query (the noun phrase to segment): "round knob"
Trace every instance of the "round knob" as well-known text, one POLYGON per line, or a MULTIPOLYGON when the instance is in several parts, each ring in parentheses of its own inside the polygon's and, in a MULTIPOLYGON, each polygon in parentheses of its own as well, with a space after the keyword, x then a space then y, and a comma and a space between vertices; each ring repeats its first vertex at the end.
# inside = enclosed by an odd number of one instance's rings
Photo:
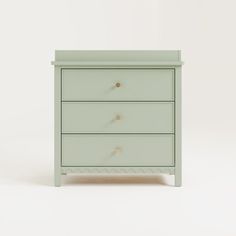
POLYGON ((113 153, 115 155, 121 154, 122 150, 122 147, 118 146, 114 148, 113 153))
POLYGON ((118 82, 114 85, 118 88, 122 85, 120 84, 122 83, 118 82))
POLYGON ((117 120, 121 120, 121 116, 120 115, 116 115, 115 119, 117 120))

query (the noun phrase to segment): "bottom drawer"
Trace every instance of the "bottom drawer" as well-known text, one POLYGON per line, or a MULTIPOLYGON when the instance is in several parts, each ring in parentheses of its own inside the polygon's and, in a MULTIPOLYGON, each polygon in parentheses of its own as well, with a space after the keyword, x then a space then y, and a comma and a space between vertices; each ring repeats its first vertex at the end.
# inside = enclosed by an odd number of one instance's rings
POLYGON ((62 166, 174 166, 174 135, 170 134, 145 134, 141 135, 127 134, 64 134, 62 137, 62 166))

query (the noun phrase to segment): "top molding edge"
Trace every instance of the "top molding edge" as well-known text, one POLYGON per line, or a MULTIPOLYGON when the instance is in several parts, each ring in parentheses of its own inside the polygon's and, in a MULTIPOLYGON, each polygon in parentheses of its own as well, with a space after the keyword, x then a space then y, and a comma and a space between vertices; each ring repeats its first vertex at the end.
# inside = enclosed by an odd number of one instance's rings
POLYGON ((124 65, 125 66, 131 66, 135 65, 139 66, 143 65, 146 66, 150 65, 159 66, 180 66, 184 63, 181 60, 181 51, 177 50, 171 50, 167 51, 162 50, 144 51, 143 50, 137 51, 123 51, 125 50, 119 51, 99 51, 101 50, 93 51, 69 51, 55 50, 55 61, 52 61, 52 64, 56 66, 77 66, 75 65, 82 66, 106 66, 104 65, 112 66, 116 66, 114 65, 120 66, 124 65))

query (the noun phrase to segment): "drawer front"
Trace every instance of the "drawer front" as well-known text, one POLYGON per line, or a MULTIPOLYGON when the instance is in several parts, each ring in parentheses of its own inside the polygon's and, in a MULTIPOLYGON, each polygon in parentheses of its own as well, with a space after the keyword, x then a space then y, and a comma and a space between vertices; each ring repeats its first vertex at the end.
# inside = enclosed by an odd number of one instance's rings
POLYGON ((174 70, 172 69, 62 69, 62 100, 66 101, 118 101, 174 101, 174 70))
POLYGON ((62 102, 62 133, 88 133, 86 132, 94 133, 174 133, 174 102, 139 102, 135 103, 129 102, 111 102, 107 103, 103 102, 62 102))
POLYGON ((62 165, 65 166, 174 166, 174 135, 168 134, 145 134, 141 135, 129 134, 124 135, 120 134, 115 135, 113 134, 106 135, 102 134, 88 134, 84 135, 74 134, 64 134, 62 137, 62 165))

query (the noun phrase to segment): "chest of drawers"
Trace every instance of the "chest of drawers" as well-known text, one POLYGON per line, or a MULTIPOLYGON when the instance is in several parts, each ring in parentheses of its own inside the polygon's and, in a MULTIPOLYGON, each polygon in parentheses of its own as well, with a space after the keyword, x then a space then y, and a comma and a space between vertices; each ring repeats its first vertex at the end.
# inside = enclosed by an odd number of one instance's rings
POLYGON ((55 61, 53 61, 55 77, 55 186, 61 186, 61 176, 72 173, 120 175, 143 175, 168 174, 175 175, 175 186, 181 186, 181 64, 180 51, 55 51, 55 61))

